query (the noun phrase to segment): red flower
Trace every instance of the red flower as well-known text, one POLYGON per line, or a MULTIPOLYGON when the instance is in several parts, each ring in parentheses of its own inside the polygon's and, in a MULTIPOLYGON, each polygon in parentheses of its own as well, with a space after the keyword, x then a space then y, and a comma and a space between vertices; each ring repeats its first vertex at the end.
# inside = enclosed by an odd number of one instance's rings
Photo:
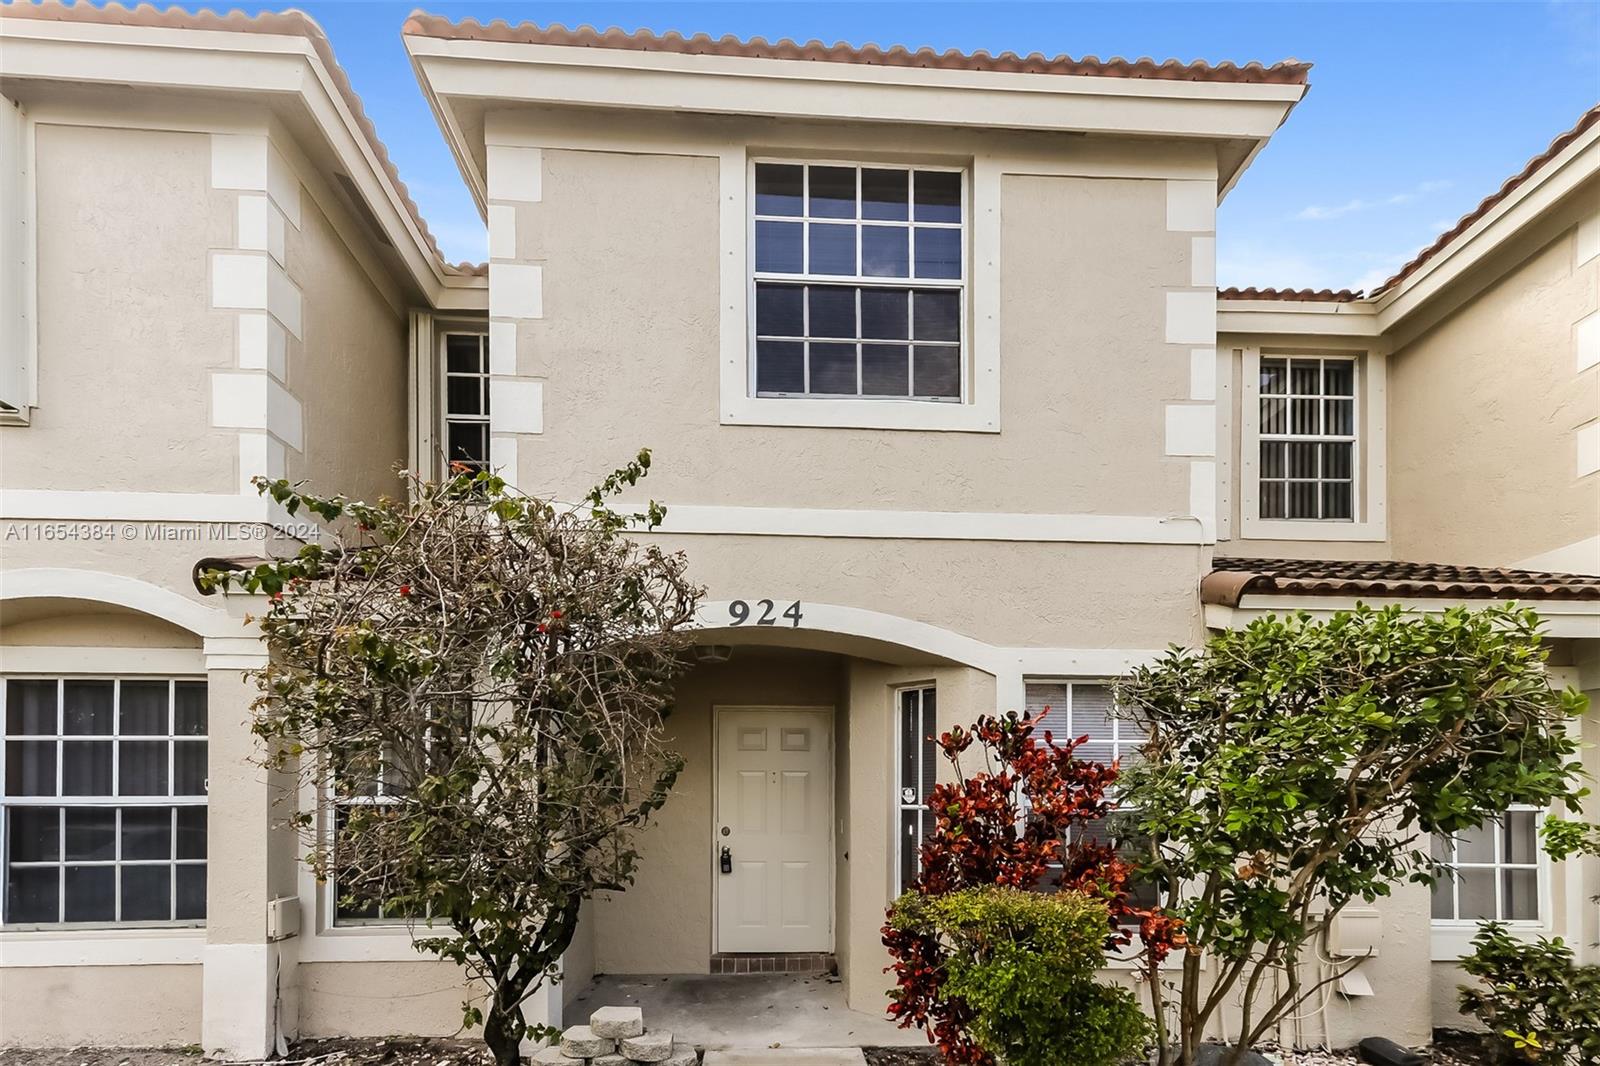
POLYGON ((399 589, 399 594, 404 597, 409 597, 411 594, 411 586, 408 584, 402 584, 399 589))
POLYGON ((562 611, 558 609, 553 609, 550 614, 551 619, 560 619, 563 615, 562 611))

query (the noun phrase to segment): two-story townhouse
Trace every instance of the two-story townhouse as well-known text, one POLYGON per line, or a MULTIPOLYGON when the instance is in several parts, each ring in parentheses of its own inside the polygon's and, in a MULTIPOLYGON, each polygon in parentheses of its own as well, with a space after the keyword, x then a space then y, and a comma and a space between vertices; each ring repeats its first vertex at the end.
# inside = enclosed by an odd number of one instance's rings
MULTIPOLYGON (((266 537, 315 535, 256 494, 252 475, 306 479, 364 495, 397 492, 396 465, 411 461, 412 337, 431 314, 482 317, 488 291, 481 273, 444 264, 318 28, 302 15, 230 16, 19 4, 0 9, 0 153, 5 345, 0 437, 4 766, 4 909, 0 934, 0 1044, 189 1044, 258 1057, 295 1012, 312 1027, 333 1028, 364 1004, 312 957, 298 977, 269 924, 269 901, 298 895, 295 857, 275 788, 251 762, 248 668, 265 661, 240 604, 202 600, 188 576, 198 557, 279 551, 266 537)), ((401 966, 437 967, 447 984, 454 971, 407 954, 401 966)))
MULTIPOLYGON (((5 678, 5 895, 0 917, 0 1044, 202 1042, 222 1054, 260 1056, 281 1036, 455 1031, 463 989, 452 968, 417 958, 405 926, 350 913, 300 869, 280 821, 285 791, 249 764, 247 667, 261 660, 239 597, 200 597, 189 578, 198 558, 261 555, 276 545, 150 539, 184 523, 257 522, 284 537, 316 535, 260 504, 243 480, 260 471, 366 496, 389 489, 395 462, 435 470, 443 455, 493 464, 523 490, 572 499, 639 446, 656 452, 649 493, 670 507, 663 538, 709 588, 697 657, 670 719, 687 772, 648 836, 636 888, 594 900, 542 1016, 554 1021, 593 974, 770 972, 836 964, 856 1011, 882 1010, 882 910, 914 871, 923 795, 939 773, 927 736, 992 708, 1043 709, 1109 759, 1138 741, 1109 714, 1108 681, 1162 649, 1274 609, 1523 598, 1551 616, 1563 681, 1600 691, 1600 579, 1600 375, 1594 113, 1373 298, 1214 291, 1215 207, 1307 89, 1307 66, 1102 62, 632 35, 411 17, 403 34, 420 82, 488 226, 491 262, 481 271, 442 263, 319 30, 303 16, 229 16, 24 4, 1 7, 0 89, 15 108, 6 157, 7 427, 0 430, 0 518, 25 531, 81 526, 114 534, 0 544, 0 672, 5 678), (1403 559, 1570 572, 1448 570, 1403 559)), ((1592 943, 1600 869, 1542 864, 1527 845, 1539 812, 1511 812, 1501 828, 1449 845, 1462 877, 1436 899, 1414 889, 1342 926, 1336 951, 1375 955, 1292 1038, 1346 1043, 1376 1032, 1415 1044, 1452 1018, 1453 961, 1473 920, 1497 916, 1592 943)))

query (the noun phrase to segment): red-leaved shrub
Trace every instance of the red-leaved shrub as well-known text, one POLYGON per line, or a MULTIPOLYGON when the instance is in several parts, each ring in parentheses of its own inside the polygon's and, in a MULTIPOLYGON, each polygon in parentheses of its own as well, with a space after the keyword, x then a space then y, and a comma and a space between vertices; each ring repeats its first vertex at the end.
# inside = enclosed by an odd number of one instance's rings
MULTIPOLYGON (((926 806, 936 819, 934 830, 921 847, 921 877, 907 892, 935 896, 984 885, 1047 889, 1074 889, 1104 900, 1109 910, 1108 951, 1128 944, 1135 926, 1145 949, 1143 962, 1152 968, 1183 941, 1179 923, 1157 911, 1138 908, 1130 899, 1130 867, 1110 846, 1086 840, 1085 826, 1106 816, 1111 806, 1105 792, 1117 777, 1116 767, 1077 759, 1072 754, 1083 738, 1063 742, 1033 735, 1042 717, 1024 718, 1014 713, 982 717, 971 730, 956 727, 938 738, 939 748, 960 774, 960 781, 935 785, 926 806), (961 755, 977 743, 990 770, 961 775, 961 755)), ((967 1035, 972 1012, 962 1000, 944 995, 944 950, 935 936, 895 929, 887 923, 882 931, 897 982, 888 1011, 904 1027, 923 1027, 951 1065, 992 1066, 994 1058, 967 1035)))

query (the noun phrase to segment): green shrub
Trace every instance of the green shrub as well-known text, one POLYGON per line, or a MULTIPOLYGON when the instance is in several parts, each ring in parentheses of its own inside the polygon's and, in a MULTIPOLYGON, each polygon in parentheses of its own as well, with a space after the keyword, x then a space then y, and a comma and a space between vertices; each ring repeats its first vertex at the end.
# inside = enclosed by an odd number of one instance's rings
POLYGON ((1513 936, 1499 923, 1486 923, 1473 940, 1474 953, 1461 961, 1462 969, 1481 980, 1477 986, 1460 986, 1460 1008, 1486 1025, 1502 1061, 1536 1063, 1542 1066, 1576 1066, 1600 1061, 1600 965, 1575 965, 1573 950, 1558 938, 1528 942, 1513 936))
POLYGON ((1095 972, 1103 966, 1109 919, 1105 904, 1079 892, 1044 894, 999 887, 981 887, 933 897, 908 893, 895 903, 892 920, 897 929, 936 934, 947 948, 945 992, 962 1000, 974 1015, 969 1029, 977 1043, 1009 1066, 1110 1066, 1140 1054, 1151 1029, 1131 990, 1095 981, 1095 972))

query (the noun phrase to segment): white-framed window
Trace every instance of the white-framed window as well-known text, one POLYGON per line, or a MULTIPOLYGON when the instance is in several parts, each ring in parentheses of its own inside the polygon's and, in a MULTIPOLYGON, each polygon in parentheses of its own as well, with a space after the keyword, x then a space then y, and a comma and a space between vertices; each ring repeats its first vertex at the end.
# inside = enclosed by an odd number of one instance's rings
POLYGON ((0 766, 0 850, 5 866, 5 890, 0 922, 7 926, 141 924, 200 924, 206 911, 207 801, 207 692, 204 680, 182 678, 6 677, 0 688, 0 716, 4 729, 4 759, 0 766))
POLYGON ((444 332, 439 340, 443 375, 442 403, 445 474, 449 475, 452 464, 460 463, 477 470, 487 469, 489 459, 490 437, 490 373, 487 335, 473 332, 444 332))
POLYGON ((1357 455, 1357 363, 1352 356, 1262 356, 1259 362, 1258 404, 1259 452, 1257 499, 1258 517, 1263 520, 1318 521, 1351 521, 1355 519, 1357 455))
POLYGON ((781 160, 752 161, 750 391, 754 397, 901 400, 961 403, 966 396, 967 173, 959 168, 781 160))
MULTIPOLYGON (((1035 728, 1035 737, 1043 741, 1046 732, 1058 745, 1082 737, 1088 737, 1073 753, 1077 759, 1111 765, 1114 761, 1125 767, 1137 760, 1147 735, 1141 726, 1116 714, 1113 688, 1105 681, 1028 681, 1025 686, 1025 711, 1030 718, 1043 714, 1043 722, 1035 728)), ((1084 843, 1123 847, 1127 842, 1113 839, 1110 815, 1083 825, 1081 830, 1084 843)), ((1156 901, 1154 886, 1135 884, 1130 893, 1140 906, 1152 906, 1156 901)), ((1116 802, 1115 786, 1108 790, 1113 812, 1129 809, 1116 802)))
POLYGON ((897 753, 898 775, 895 808, 897 822, 896 895, 910 887, 920 875, 920 854, 922 846, 935 827, 935 816, 927 810, 927 801, 936 782, 939 751, 937 744, 937 692, 932 685, 898 690, 897 695, 897 753))
POLYGON ((1450 871, 1434 885, 1432 900, 1432 918, 1435 925, 1471 924, 1491 920, 1524 925, 1538 925, 1545 920, 1546 869, 1537 837, 1542 814, 1533 807, 1513 807, 1501 817, 1452 836, 1436 835, 1432 842, 1432 856, 1450 871))

